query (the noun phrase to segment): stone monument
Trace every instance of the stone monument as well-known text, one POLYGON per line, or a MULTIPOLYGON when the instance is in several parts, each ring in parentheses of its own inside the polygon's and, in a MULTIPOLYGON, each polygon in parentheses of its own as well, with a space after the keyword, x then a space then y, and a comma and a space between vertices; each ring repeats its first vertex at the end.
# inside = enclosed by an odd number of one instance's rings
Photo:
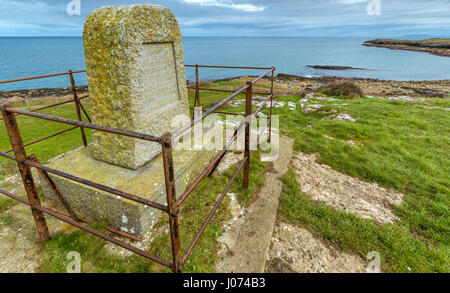
MULTIPOLYGON (((178 115, 189 117, 188 98, 180 31, 178 23, 171 11, 161 6, 143 4, 137 5, 103 7, 91 12, 86 21, 84 31, 84 41, 89 89, 92 100, 91 110, 94 124, 129 130, 158 136, 173 131, 172 118, 178 115)), ((150 200, 165 204, 166 200, 165 186, 160 144, 98 131, 93 131, 93 142, 87 147, 66 154, 48 164, 50 167, 150 200)), ((115 195, 57 176, 52 176, 54 181, 76 212, 82 217, 104 222, 109 226, 125 232, 140 236, 154 224, 161 212, 157 210, 115 195)), ((217 151, 173 149, 176 190, 179 197, 185 189, 190 180, 196 178, 212 158, 217 151)), ((55 202, 58 202, 51 189, 41 180, 45 197, 55 202)))
MULTIPOLYGON (((93 123, 101 125, 159 136, 172 130, 170 124, 172 118, 180 114, 189 115, 187 90, 180 30, 176 19, 169 9, 160 6, 146 5, 104 7, 93 11, 86 20, 84 31, 84 39, 88 81, 90 94, 93 99, 92 109, 93 123)), ((102 132, 93 132, 93 155, 95 159, 132 169, 138 169, 162 150, 158 144, 102 132)))

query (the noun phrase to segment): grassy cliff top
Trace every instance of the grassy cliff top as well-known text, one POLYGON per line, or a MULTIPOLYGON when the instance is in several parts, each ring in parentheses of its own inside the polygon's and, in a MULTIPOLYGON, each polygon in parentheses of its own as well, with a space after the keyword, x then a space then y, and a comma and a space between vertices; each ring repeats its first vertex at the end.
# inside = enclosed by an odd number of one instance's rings
POLYGON ((409 40, 387 39, 377 39, 366 41, 365 43, 371 44, 402 45, 418 46, 425 47, 450 48, 450 38, 428 38, 430 39, 416 40, 409 40))

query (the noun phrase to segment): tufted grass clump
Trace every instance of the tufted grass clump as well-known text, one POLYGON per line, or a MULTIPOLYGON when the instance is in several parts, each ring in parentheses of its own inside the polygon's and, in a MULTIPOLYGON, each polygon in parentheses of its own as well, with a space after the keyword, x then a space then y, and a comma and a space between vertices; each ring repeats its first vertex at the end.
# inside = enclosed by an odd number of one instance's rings
POLYGON ((355 99, 364 97, 364 95, 362 89, 356 84, 352 82, 346 81, 342 82, 334 82, 325 85, 320 88, 319 87, 319 92, 331 96, 339 96, 343 98, 350 99, 355 99))

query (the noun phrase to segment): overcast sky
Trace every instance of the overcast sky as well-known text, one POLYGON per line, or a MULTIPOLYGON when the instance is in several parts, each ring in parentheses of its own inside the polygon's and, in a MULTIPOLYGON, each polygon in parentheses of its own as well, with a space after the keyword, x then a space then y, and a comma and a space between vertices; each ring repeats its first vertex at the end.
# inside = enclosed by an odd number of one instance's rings
POLYGON ((89 12, 100 6, 145 3, 159 4, 170 8, 178 18, 184 36, 262 36, 273 37, 344 36, 399 37, 407 35, 428 35, 450 37, 450 0, 156 0, 152 1, 122 0, 0 0, 0 36, 81 36, 84 22, 89 12), (71 1, 81 1, 81 15, 69 15, 66 8, 71 1), (381 8, 376 4, 381 2, 381 8))

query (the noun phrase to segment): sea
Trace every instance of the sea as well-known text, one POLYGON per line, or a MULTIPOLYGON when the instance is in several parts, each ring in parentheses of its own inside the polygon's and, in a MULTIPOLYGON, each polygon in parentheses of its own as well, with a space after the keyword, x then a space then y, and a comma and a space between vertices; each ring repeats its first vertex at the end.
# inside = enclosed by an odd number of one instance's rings
MULTIPOLYGON (((186 37, 182 39, 186 64, 244 66, 268 67, 275 66, 276 72, 303 76, 307 77, 332 76, 372 78, 387 80, 413 81, 445 79, 450 79, 450 58, 432 55, 427 53, 369 47, 361 45, 371 38, 271 38, 248 37, 186 37), (323 65, 346 66, 366 69, 342 71, 313 69, 307 65, 323 65)), ((63 72, 70 70, 76 71, 86 69, 82 37, 0 37, 0 81, 63 72)), ((0 84, 0 91, 45 88, 57 88, 70 86, 68 77, 64 76, 6 84, 0 84)), ((201 81, 247 75, 259 75, 264 71, 258 70, 222 69, 200 68, 199 73, 201 81)), ((86 73, 75 75, 77 85, 87 85, 86 73)), ((195 79, 194 69, 186 67, 186 78, 191 81, 195 79)))

